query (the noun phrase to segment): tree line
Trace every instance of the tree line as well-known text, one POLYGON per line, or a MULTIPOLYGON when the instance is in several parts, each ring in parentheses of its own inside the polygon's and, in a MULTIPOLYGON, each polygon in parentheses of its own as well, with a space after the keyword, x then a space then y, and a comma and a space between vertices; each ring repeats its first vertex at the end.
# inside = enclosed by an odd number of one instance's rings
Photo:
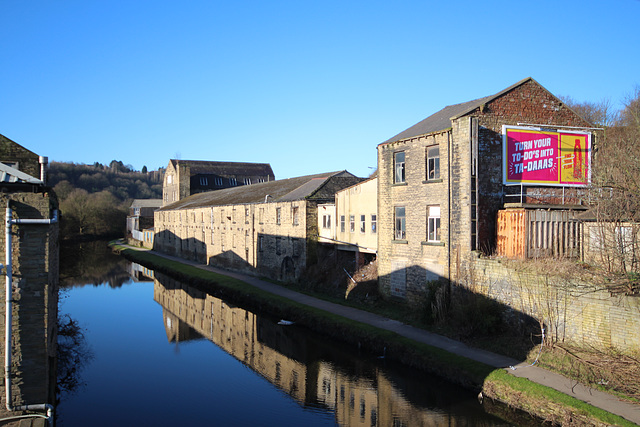
POLYGON ((569 107, 601 129, 596 132, 597 136, 593 150, 591 183, 586 204, 590 206, 593 217, 598 224, 597 249, 600 262, 613 277, 613 284, 618 283, 626 293, 640 293, 640 86, 637 86, 632 93, 622 100, 622 108, 618 111, 608 99, 597 102, 577 102, 570 98, 562 99, 569 107))
POLYGON ((145 165, 141 171, 137 171, 119 161, 113 160, 108 166, 96 162, 91 165, 68 162, 51 162, 48 172, 48 181, 56 193, 60 204, 61 218, 61 238, 66 239, 74 239, 92 237, 107 237, 124 235, 127 213, 133 199, 162 199, 162 184, 165 170, 148 171, 145 165))

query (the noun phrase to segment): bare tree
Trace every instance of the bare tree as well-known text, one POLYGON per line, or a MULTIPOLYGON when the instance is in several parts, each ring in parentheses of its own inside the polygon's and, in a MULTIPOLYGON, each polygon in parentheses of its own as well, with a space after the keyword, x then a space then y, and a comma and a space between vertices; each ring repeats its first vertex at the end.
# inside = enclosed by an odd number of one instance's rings
POLYGON ((590 200, 598 227, 598 232, 596 249, 599 253, 601 263, 611 273, 615 275, 614 283, 621 285, 625 292, 633 292, 638 286, 637 279, 640 269, 640 87, 623 102, 624 108, 618 113, 612 114, 608 104, 592 104, 584 103, 572 108, 579 111, 582 107, 603 126, 603 130, 598 136, 594 152, 590 200))
POLYGON ((568 96, 560 96, 561 100, 574 111, 586 120, 597 126, 611 126, 615 124, 618 119, 618 113, 613 106, 610 99, 604 99, 598 102, 583 102, 581 103, 568 96))

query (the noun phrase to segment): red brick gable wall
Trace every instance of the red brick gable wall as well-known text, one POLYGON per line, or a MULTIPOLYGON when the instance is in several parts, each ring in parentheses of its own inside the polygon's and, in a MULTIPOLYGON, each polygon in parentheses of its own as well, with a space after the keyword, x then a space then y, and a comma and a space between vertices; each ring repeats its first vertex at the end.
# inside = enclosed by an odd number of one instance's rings
MULTIPOLYGON (((503 197, 503 193, 519 192, 520 188, 505 188, 502 184, 502 125, 533 124, 564 126, 587 127, 593 126, 574 112, 561 101, 532 79, 521 84, 465 116, 478 117, 478 229, 479 249, 491 253, 495 247, 496 237, 496 220, 497 212, 505 203, 521 201, 516 197, 503 197)), ((569 188, 548 187, 525 187, 524 192, 528 195, 523 198, 523 202, 546 204, 579 204, 579 189, 569 188)))
POLYGON ((472 114, 481 118, 484 124, 499 132, 502 124, 515 124, 519 121, 534 124, 562 125, 567 126, 588 127, 593 126, 574 112, 561 101, 533 80, 530 80, 489 102, 482 111, 476 110, 472 114))

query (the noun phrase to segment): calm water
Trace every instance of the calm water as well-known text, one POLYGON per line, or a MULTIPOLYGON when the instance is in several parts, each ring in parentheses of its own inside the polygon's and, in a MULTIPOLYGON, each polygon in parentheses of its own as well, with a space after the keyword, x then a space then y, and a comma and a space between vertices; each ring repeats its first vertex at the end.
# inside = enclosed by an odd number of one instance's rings
POLYGON ((193 425, 246 426, 357 426, 508 425, 503 421, 486 413, 473 394, 436 378, 420 375, 372 355, 362 354, 295 326, 279 325, 277 319, 257 315, 160 274, 151 281, 134 281, 123 273, 126 265, 109 258, 83 279, 76 273, 64 281, 69 288, 62 293, 60 312, 76 320, 84 331, 84 346, 79 345, 73 390, 61 392, 57 413, 58 426, 170 426, 193 425))

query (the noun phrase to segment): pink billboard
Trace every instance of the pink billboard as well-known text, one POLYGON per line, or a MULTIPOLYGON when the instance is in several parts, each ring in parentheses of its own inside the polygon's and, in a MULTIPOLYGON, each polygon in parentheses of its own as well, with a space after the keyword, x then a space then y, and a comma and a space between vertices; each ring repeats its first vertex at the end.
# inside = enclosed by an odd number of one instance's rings
POLYGON ((518 184, 523 183, 541 185, 568 186, 587 186, 590 180, 591 152, 591 134, 584 132, 562 131, 546 131, 524 127, 508 126, 503 126, 503 156, 504 164, 503 183, 508 184, 518 184))

